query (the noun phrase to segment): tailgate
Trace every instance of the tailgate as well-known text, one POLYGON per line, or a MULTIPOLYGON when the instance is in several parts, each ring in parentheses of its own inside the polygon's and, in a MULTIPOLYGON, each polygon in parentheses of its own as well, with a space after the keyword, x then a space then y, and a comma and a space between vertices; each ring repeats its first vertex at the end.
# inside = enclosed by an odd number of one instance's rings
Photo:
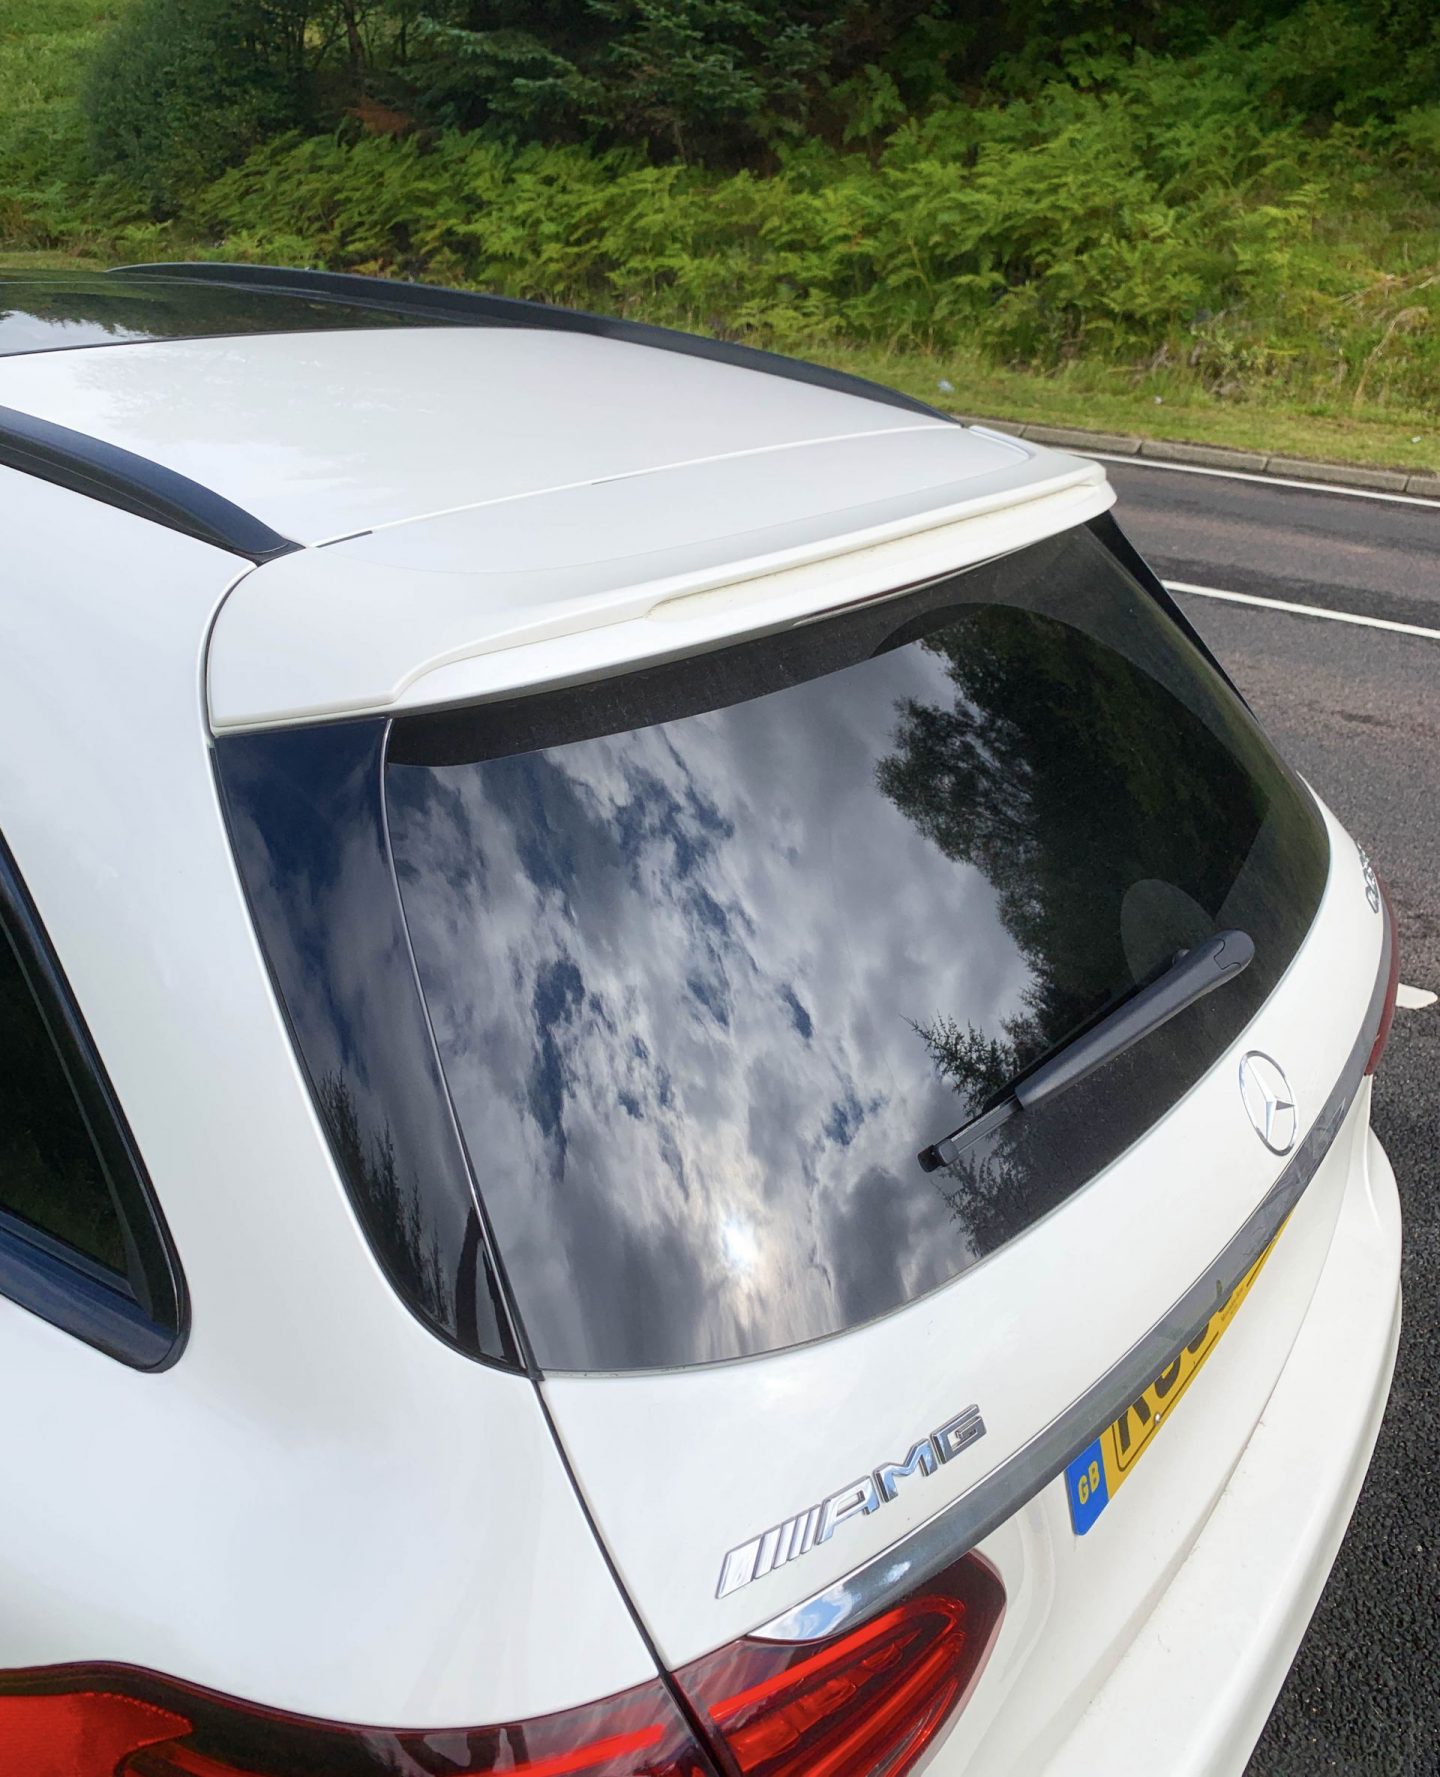
MULTIPOLYGON (((951 1285, 878 1323, 812 1346, 752 1361, 644 1377, 553 1377, 543 1385, 557 1429, 619 1574, 671 1666, 771 1622, 785 1637, 834 1628, 972 1546, 1044 1488, 1160 1373, 1267 1248, 1325 1158, 1360 1085, 1383 994, 1382 923, 1365 905, 1365 879, 1353 844, 1332 824, 1333 874, 1313 930, 1283 983, 1208 1075, 1137 1144, 1054 1213, 951 1285), (973 1406, 985 1430, 932 1472, 907 1476, 880 1510, 847 1512, 828 1540, 717 1597, 729 1552, 755 1550, 767 1531, 850 1489, 973 1406), (1258 1140, 1237 1083, 1240 1057, 1256 1048, 1283 1059, 1301 1118, 1294 1152, 1280 1160, 1258 1140)), ((1202 1470, 1195 1498, 1214 1499, 1283 1363, 1326 1256, 1339 1185, 1292 1218, 1254 1287, 1265 1307, 1237 1312, 1218 1354, 1249 1375, 1223 1435, 1185 1459, 1202 1470)), ((1187 1526, 1160 1513, 1179 1559, 1187 1526)), ((1186 1408, 1169 1434, 1178 1451, 1186 1408)), ((1334 1160, 1339 1180, 1348 1168, 1348 1148, 1334 1160)))

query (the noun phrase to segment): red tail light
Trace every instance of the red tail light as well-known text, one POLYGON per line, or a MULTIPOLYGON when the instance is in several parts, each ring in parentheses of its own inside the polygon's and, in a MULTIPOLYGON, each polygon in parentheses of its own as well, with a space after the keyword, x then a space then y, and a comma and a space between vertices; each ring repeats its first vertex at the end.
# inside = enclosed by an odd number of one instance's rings
POLYGON ((493 1727, 426 1730, 356 1727, 276 1712, 129 1667, 55 1667, 0 1675, 0 1772, 5 1777, 342 1777, 488 1777, 716 1777, 720 1767, 731 1777, 905 1777, 967 1697, 994 1642, 1006 1604, 1002 1583, 989 1565, 973 1553, 863 1625, 819 1642, 737 1641, 681 1670, 675 1677, 713 1742, 714 1760, 700 1745, 663 1680, 565 1712, 493 1727))
POLYGON ((130 1669, 65 1667, 5 1675, 0 1682, 0 1772, 12 1777, 301 1777, 301 1773, 323 1773, 325 1777, 393 1777, 401 1771, 419 1777, 486 1777, 492 1773, 514 1773, 518 1777, 716 1777, 664 1684, 658 1681, 577 1709, 520 1723, 477 1729, 406 1731, 346 1727, 269 1711, 130 1669))
POLYGON ((741 1777, 904 1777, 969 1693, 993 1644, 1003 1614, 1005 1595, 997 1573, 973 1553, 960 1560, 915 1594, 854 1629, 821 1642, 797 1643, 742 1639, 686 1667, 675 1676, 741 1777))
POLYGON ((1378 1067, 1389 1039, 1395 1014, 1399 981, 1400 961, 1398 931, 1392 907, 1384 883, 1377 875, 1376 880, 1382 899, 1385 921, 1390 937, 1390 966, 1385 1001, 1378 1030, 1365 1070, 1366 1075, 1373 1075, 1378 1067))

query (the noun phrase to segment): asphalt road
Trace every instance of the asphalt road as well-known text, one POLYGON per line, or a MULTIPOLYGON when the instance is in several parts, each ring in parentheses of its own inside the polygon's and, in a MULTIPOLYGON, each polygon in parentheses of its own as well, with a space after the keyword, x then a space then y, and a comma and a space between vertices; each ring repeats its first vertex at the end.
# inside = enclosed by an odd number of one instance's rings
MULTIPOLYGON (((1365 1489, 1320 1606, 1249 1767, 1247 1777, 1312 1777, 1313 1773, 1416 1774, 1440 1770, 1440 1351, 1440 1004, 1400 1013, 1375 1089, 1373 1120, 1397 1173, 1405 1220, 1403 1333, 1395 1384, 1365 1489)), ((1273 738, 1368 850, 1387 883, 1400 928, 1402 981, 1440 990, 1440 640, 1177 594, 1191 619, 1232 674, 1273 738)), ((1121 523, 1163 578, 1440 629, 1440 509, 1111 463, 1121 523)))

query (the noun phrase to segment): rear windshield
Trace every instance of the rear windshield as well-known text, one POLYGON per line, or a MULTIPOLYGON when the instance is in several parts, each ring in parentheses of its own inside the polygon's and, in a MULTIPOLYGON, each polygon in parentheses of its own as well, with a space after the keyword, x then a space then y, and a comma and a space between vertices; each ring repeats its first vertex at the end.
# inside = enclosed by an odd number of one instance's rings
POLYGON ((869 1321, 932 1290, 1020 1233, 1122 1152, 1214 1062, 1273 988, 1313 918, 1328 867, 1325 833, 1310 798, 1276 759, 1240 701, 1164 610, 1092 533, 1079 531, 988 566, 824 621, 620 679, 394 726, 383 779, 389 836, 414 955, 446 1079, 502 1262, 536 1359, 546 1369, 627 1370, 715 1361, 787 1347, 869 1321), (1255 940, 1252 968, 1080 1085, 1009 1121, 947 1169, 926 1173, 917 1153, 979 1112, 1007 1083, 1201 939, 1235 926, 1255 940))

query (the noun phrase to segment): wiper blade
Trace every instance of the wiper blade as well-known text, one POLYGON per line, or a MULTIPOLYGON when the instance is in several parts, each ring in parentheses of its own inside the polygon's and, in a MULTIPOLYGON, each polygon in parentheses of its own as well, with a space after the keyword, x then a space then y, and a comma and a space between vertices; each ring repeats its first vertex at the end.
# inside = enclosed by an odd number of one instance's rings
POLYGON ((1062 1092, 1148 1036, 1186 1008, 1243 972, 1254 958, 1254 943, 1246 933, 1230 929, 1183 953, 1171 967, 1014 1084, 1002 1099, 984 1114, 921 1151, 917 1157, 922 1169, 930 1173, 954 1162, 962 1150, 956 1142, 966 1135, 965 1148, 1018 1110, 1031 1109, 1062 1092))

